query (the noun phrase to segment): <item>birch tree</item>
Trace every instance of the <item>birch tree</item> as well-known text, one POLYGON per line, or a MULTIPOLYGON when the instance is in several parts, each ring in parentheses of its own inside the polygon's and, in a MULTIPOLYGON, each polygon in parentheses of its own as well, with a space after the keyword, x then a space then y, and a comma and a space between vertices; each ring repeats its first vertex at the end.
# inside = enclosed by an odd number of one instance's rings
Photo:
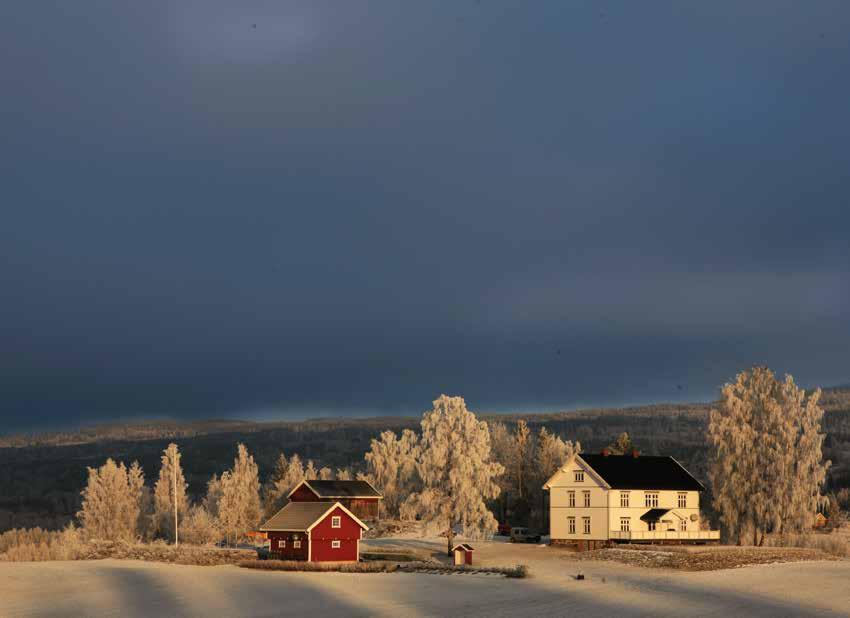
POLYGON ((258 469, 253 457, 249 455, 247 449, 244 444, 239 444, 237 456, 232 469, 223 473, 220 479, 221 495, 218 501, 218 518, 219 524, 229 543, 234 542, 243 534, 257 525, 261 515, 260 509, 258 469))
POLYGON ((477 535, 495 532, 498 523, 486 506, 485 501, 496 498, 500 491, 496 479, 505 472, 503 466, 492 461, 489 432, 486 422, 480 421, 467 409, 463 398, 441 395, 433 404, 433 409, 423 415, 419 457, 416 468, 423 485, 422 490, 410 496, 403 506, 403 515, 421 517, 426 529, 436 527, 447 536, 447 553, 450 554, 456 526, 461 526, 465 535, 477 535))
POLYGON ((402 503, 414 490, 410 485, 416 470, 416 463, 419 452, 418 439, 413 431, 404 429, 400 438, 393 431, 385 431, 380 434, 380 439, 372 439, 370 449, 365 455, 368 478, 383 495, 382 506, 389 514, 397 516, 402 503))
POLYGON ((552 434, 544 427, 539 431, 535 460, 536 481, 534 486, 542 486, 573 454, 581 452, 581 446, 579 442, 565 441, 556 434, 552 434))
POLYGON ((159 476, 154 488, 154 505, 157 527, 160 533, 168 538, 173 538, 176 544, 178 540, 177 532, 179 525, 188 508, 186 493, 187 485, 180 462, 181 455, 176 444, 172 443, 163 451, 159 476))
POLYGON ((820 390, 815 391, 807 400, 804 392, 795 385, 791 375, 780 383, 769 369, 761 367, 739 373, 736 382, 723 387, 720 407, 710 412, 708 435, 712 458, 709 475, 714 497, 714 504, 728 535, 742 545, 745 534, 751 534, 754 545, 761 545, 767 532, 808 527, 814 516, 829 463, 822 460, 822 445, 824 436, 820 431, 823 411, 818 405, 820 390))
POLYGON ((82 492, 83 502, 78 517, 86 534, 91 538, 129 541, 136 538, 140 521, 142 493, 144 478, 142 470, 136 461, 128 468, 122 463, 117 463, 110 458, 100 468, 88 468, 88 478, 86 487, 82 492))

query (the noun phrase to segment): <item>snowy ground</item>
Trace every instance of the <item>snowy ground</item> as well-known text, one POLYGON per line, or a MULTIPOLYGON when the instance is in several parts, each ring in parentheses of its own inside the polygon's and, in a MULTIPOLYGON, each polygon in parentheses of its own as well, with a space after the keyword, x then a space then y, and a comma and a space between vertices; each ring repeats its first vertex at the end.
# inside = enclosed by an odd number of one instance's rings
MULTIPOLYGON (((693 616, 850 616, 850 561, 779 564, 697 573, 648 569, 607 562, 576 562, 570 553, 553 547, 477 542, 476 563, 485 565, 525 563, 531 567, 532 578, 512 581, 496 575, 361 574, 262 572, 230 566, 200 567, 122 560, 39 563, 0 563, 0 616, 261 616, 284 615, 335 616, 565 616, 693 616), (587 576, 583 582, 573 579, 580 570, 587 576)), ((414 545, 425 551, 439 551, 440 542, 411 539, 369 541, 370 546, 414 545)))

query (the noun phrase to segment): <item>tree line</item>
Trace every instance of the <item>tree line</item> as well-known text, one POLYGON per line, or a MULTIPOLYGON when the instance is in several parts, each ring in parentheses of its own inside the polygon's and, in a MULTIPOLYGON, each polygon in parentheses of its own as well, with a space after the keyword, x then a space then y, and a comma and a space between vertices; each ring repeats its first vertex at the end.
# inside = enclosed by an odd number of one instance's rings
MULTIPOLYGON (((205 494, 193 504, 189 499, 178 446, 172 443, 163 451, 159 475, 152 489, 145 485, 142 467, 109 460, 99 468, 90 468, 78 518, 85 532, 93 537, 124 540, 161 538, 206 544, 223 539, 233 543, 285 505, 290 491, 304 479, 365 479, 384 495, 381 517, 420 520, 425 530, 446 536, 449 548, 456 533, 473 537, 495 533, 498 521, 545 527, 548 511, 542 485, 574 453, 581 453, 581 445, 543 427, 534 432, 522 418, 511 427, 502 422, 485 422, 467 409, 464 398, 442 395, 422 417, 419 430, 384 431, 372 439, 360 465, 334 469, 280 453, 268 480, 261 486, 258 466, 245 444, 238 444, 232 467, 208 480, 205 494)), ((720 403, 711 411, 707 429, 708 477, 714 509, 728 538, 762 544, 765 534, 803 530, 810 526, 815 513, 826 504, 822 491, 829 463, 823 460, 822 409, 819 404, 820 390, 806 396, 790 376, 781 382, 766 368, 757 367, 740 373, 735 382, 723 386, 720 403)), ((606 448, 612 455, 630 453, 634 446, 624 432, 606 448)))

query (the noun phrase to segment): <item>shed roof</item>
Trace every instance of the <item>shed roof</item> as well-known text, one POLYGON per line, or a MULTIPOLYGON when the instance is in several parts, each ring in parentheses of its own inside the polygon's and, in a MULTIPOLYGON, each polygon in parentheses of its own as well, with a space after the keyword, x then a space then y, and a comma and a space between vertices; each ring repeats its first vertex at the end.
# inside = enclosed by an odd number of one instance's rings
POLYGON ((452 552, 457 551, 455 550, 471 551, 469 552, 474 551, 474 548, 470 545, 466 543, 461 543, 456 545, 452 548, 452 552))
POLYGON ((294 493, 301 485, 305 485, 309 488, 319 497, 325 499, 354 498, 374 498, 381 499, 382 495, 368 482, 361 480, 317 480, 306 480, 296 486, 290 494, 294 493))
POLYGON ((336 508, 341 509, 365 530, 369 528, 341 504, 337 502, 330 504, 326 502, 290 502, 267 521, 258 529, 262 531, 283 531, 306 532, 311 529, 329 513, 336 508))
POLYGON ((666 456, 598 455, 582 454, 578 456, 589 465, 612 489, 644 489, 705 491, 704 486, 697 480, 672 457, 666 456))

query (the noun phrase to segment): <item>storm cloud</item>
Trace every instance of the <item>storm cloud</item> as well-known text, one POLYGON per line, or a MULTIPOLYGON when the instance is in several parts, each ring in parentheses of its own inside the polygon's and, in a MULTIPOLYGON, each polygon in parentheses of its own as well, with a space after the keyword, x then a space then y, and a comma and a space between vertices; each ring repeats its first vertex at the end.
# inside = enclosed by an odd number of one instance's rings
POLYGON ((465 395, 472 409, 488 411, 563 409, 578 406, 710 398, 741 367, 763 362, 812 386, 850 382, 850 116, 850 5, 844 2, 506 2, 312 1, 9 3, 0 18, 0 290, 0 431, 121 418, 234 416, 280 418, 343 414, 419 413, 441 392, 465 395))

